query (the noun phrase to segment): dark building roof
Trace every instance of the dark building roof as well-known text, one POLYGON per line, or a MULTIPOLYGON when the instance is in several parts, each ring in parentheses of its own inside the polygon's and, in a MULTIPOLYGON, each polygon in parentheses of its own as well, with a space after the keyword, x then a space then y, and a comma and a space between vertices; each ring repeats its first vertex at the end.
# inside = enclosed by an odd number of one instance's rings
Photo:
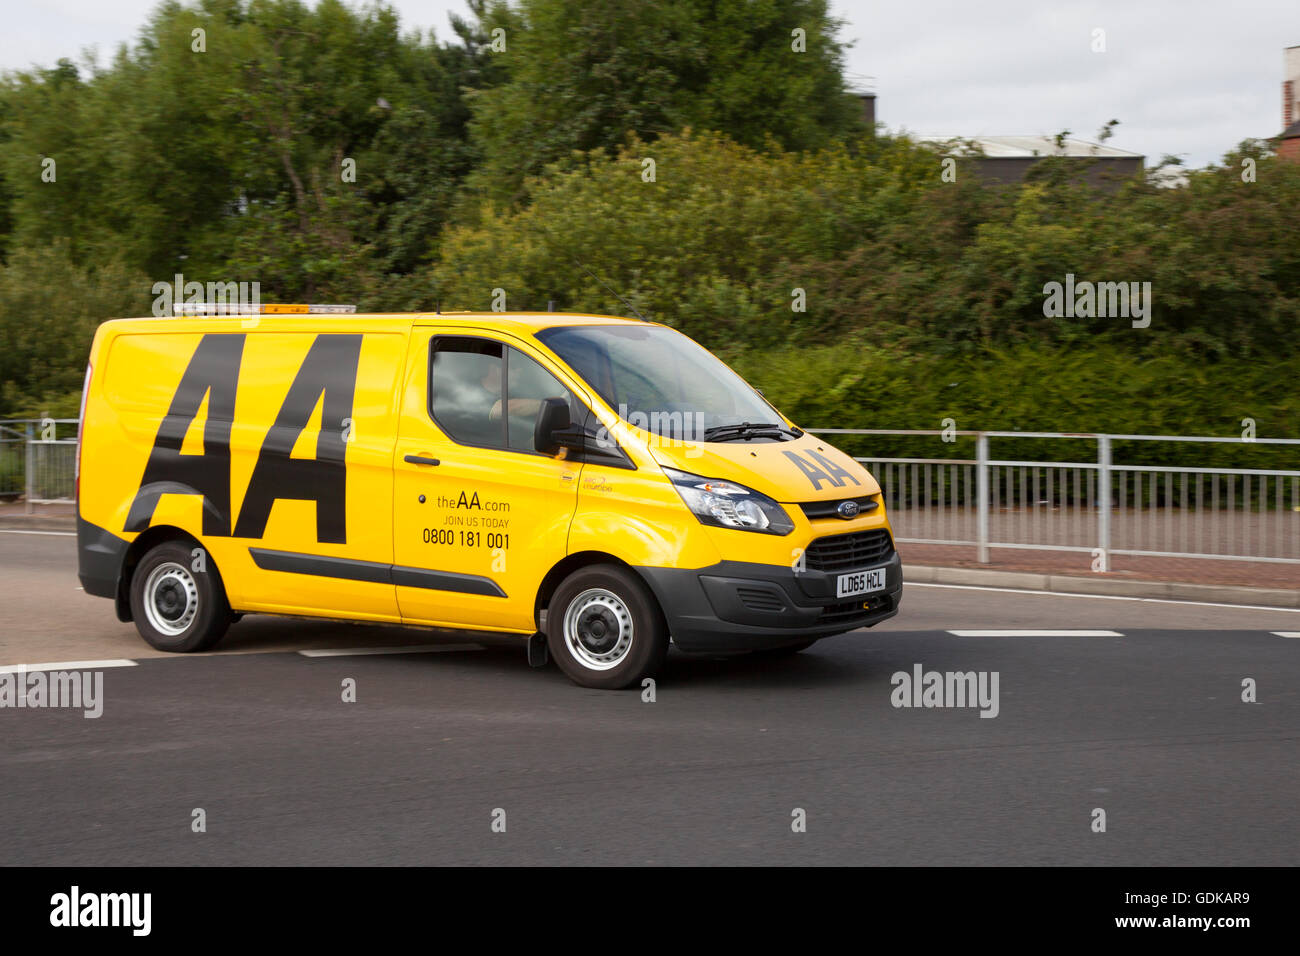
POLYGON ((1300 120, 1293 123, 1280 135, 1279 139, 1289 139, 1300 138, 1300 120))
POLYGON ((944 144, 949 142, 968 143, 981 149, 984 159, 1031 159, 1057 157, 1110 159, 1144 159, 1143 155, 1079 139, 1062 139, 1059 145, 1055 136, 1031 135, 958 137, 942 135, 921 135, 913 137, 918 141, 936 144, 944 144))

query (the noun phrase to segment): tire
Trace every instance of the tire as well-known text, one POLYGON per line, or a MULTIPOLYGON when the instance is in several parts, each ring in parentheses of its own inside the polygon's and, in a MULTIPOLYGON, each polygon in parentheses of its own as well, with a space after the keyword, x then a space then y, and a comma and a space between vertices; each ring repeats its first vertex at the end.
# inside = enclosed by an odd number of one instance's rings
POLYGON ((133 619, 140 634, 152 647, 164 651, 186 653, 206 650, 214 646, 227 631, 232 615, 220 576, 208 554, 205 571, 194 572, 191 543, 169 540, 150 549, 136 567, 131 578, 129 600, 133 619))
POLYGON ((753 652, 756 656, 772 658, 780 658, 792 656, 809 648, 815 644, 817 640, 808 640, 797 643, 773 648, 764 649, 753 652))
POLYGON ((567 576, 551 599, 547 615, 547 639, 549 653, 566 676, 581 686, 600 689, 622 689, 659 673, 668 652, 669 636, 663 613, 651 592, 635 573, 615 565, 601 564, 582 568, 567 576))

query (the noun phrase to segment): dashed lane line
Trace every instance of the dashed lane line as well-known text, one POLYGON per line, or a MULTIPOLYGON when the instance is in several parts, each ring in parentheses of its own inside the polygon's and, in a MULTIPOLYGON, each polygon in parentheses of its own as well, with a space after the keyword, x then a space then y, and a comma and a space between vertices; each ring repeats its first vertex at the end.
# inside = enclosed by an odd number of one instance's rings
POLYGON ((1284 613, 1300 613, 1300 608, 1293 608, 1213 602, 1192 601, 1116 595, 1105 595, 972 585, 955 585, 924 582, 905 582, 905 587, 925 587, 1045 596, 1049 597, 1082 598, 1118 601, 1131 601, 1205 607, 1213 607, 1240 610, 1274 611, 1284 613))
MULTIPOLYGON (((484 645, 473 643, 379 647, 307 649, 295 651, 298 655, 309 658, 380 655, 393 655, 450 652, 480 651, 485 649, 484 645)), ((139 665, 139 661, 127 659, 108 659, 104 660, 73 661, 0 665, 0 674, 40 671, 59 671, 92 670, 121 667, 133 667, 139 665)), ((147 658, 150 660, 200 659, 233 655, 194 654, 190 655, 170 655, 164 658, 147 658)), ((275 651, 251 651, 246 654, 279 653, 275 651)))
POLYGON ((1061 629, 963 629, 961 630, 950 630, 946 633, 959 637, 1028 637, 1051 638, 1087 637, 1124 637, 1122 633, 1111 630, 1061 629))
POLYGON ((73 661, 7 665, 0 665, 0 673, 20 673, 36 671, 62 671, 95 670, 120 667, 130 667, 137 666, 137 661, 126 659, 107 659, 107 660, 73 661))
MULTIPOLYGON (((315 658, 478 651, 486 649, 484 645, 475 643, 453 643, 436 645, 313 649, 296 650, 296 654, 309 658, 315 658)), ((997 637, 1062 638, 1079 637, 1100 637, 1117 638, 1126 636, 1121 632, 1101 629, 952 629, 944 632, 952 636, 968 638, 997 637)), ((106 659, 102 660, 72 661, 0 665, 0 674, 46 671, 94 670, 137 666, 139 662, 131 659, 106 659)), ((1300 639, 1300 631, 1273 631, 1268 633, 1283 638, 1300 639)), ((219 655, 204 654, 200 655, 183 655, 193 659, 206 658, 219 655)), ((249 651, 254 654, 275 652, 249 651)))
POLYGON ((484 650, 483 645, 474 643, 463 643, 459 644, 423 645, 388 647, 375 647, 297 650, 298 655, 311 658, 374 655, 391 655, 484 650))

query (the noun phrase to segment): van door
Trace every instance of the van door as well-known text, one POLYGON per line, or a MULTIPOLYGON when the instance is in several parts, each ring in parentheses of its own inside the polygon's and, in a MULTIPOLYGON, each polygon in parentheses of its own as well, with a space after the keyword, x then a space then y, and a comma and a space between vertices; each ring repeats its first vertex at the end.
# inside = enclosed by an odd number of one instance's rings
POLYGON ((571 416, 586 415, 585 396, 539 353, 520 341, 485 330, 417 326, 412 332, 394 460, 394 577, 401 616, 405 622, 531 632, 534 628, 534 599, 544 575, 567 554, 568 529, 574 512, 581 463, 536 451, 533 432, 542 399, 559 396, 570 403, 571 416))

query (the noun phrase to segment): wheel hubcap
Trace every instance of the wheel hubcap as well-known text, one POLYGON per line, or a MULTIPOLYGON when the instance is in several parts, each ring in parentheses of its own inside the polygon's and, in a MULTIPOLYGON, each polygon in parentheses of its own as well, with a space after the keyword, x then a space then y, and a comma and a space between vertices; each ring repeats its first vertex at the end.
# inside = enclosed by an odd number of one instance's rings
POLYGON ((564 638, 567 649, 583 665, 594 670, 609 670, 619 665, 627 656, 632 646, 633 634, 632 616, 624 602, 613 592, 600 588, 583 591, 570 603, 564 619, 564 638))
POLYGON ((178 636, 187 630, 197 615, 199 598, 196 582, 188 569, 175 562, 166 562, 151 571, 144 587, 144 610, 149 623, 157 631, 168 636, 178 636))

